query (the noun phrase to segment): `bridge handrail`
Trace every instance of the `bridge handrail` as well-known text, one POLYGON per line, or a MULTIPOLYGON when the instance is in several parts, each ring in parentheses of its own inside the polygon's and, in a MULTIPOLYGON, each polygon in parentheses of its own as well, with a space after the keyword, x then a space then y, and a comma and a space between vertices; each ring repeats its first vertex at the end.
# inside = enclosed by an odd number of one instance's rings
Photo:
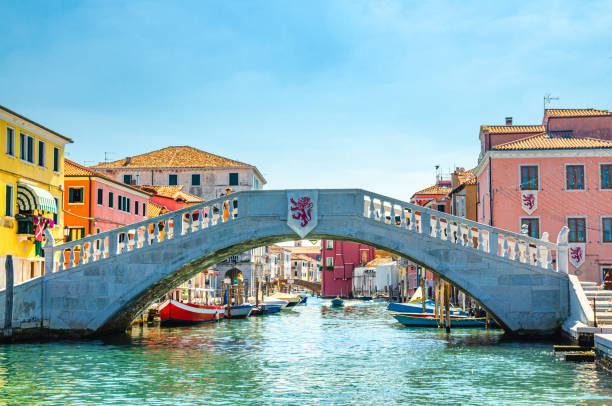
POLYGON ((423 228, 431 237, 470 247, 490 255, 494 255, 547 269, 553 270, 553 252, 557 259, 556 270, 567 273, 567 261, 562 259, 567 256, 567 244, 556 244, 525 235, 504 230, 463 218, 388 197, 360 189, 359 193, 363 195, 363 216, 381 222, 397 227, 403 227, 411 231, 423 233, 423 228))

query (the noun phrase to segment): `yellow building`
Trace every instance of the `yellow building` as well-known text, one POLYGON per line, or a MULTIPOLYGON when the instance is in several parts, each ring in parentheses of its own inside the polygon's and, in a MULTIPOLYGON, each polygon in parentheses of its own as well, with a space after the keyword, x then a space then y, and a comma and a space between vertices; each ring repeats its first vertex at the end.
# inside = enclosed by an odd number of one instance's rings
POLYGON ((6 255, 13 255, 14 283, 16 284, 41 275, 44 269, 41 247, 45 243, 42 230, 46 226, 50 230, 56 242, 63 242, 63 214, 62 210, 64 173, 64 148, 67 143, 72 143, 71 139, 45 127, 0 105, 0 286, 4 286, 6 255))

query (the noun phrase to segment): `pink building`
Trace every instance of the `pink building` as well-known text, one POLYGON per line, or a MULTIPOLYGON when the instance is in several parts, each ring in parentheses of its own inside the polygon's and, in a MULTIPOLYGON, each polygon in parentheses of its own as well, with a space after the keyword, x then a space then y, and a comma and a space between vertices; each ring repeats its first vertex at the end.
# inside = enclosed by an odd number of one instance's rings
MULTIPOLYGON (((602 274, 612 269, 612 141, 606 140, 610 135, 612 127, 612 112, 588 109, 584 110, 546 110, 543 124, 553 130, 504 143, 492 143, 482 148, 484 152, 475 171, 477 178, 477 216, 479 222, 520 233, 522 228, 535 238, 542 238, 546 232, 552 242, 556 242, 557 235, 563 226, 569 227, 570 257, 570 272, 584 281, 602 282, 602 274), (586 134, 594 138, 579 137, 586 134)), ((481 142, 487 142, 483 139, 481 128, 481 142)))
POLYGON ((338 295, 348 297, 352 295, 352 284, 353 270, 355 267, 364 265, 375 258, 375 248, 362 244, 342 241, 322 240, 321 245, 322 262, 321 281, 322 286, 321 295, 324 297, 334 297, 338 295))

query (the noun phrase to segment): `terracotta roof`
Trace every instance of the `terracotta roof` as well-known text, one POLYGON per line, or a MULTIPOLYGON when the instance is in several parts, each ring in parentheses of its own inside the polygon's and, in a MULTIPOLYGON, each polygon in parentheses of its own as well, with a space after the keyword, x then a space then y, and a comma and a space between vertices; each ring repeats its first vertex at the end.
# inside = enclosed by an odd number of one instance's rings
POLYGON ((458 173, 457 176, 459 181, 459 185, 458 186, 466 184, 476 184, 476 177, 474 174, 474 168, 471 169, 463 172, 458 173))
POLYGON ((216 155, 188 146, 172 146, 139 155, 126 158, 111 162, 103 162, 91 167, 96 168, 193 168, 216 167, 233 167, 254 168, 251 165, 216 155))
POLYGON ((554 117, 578 117, 601 116, 612 116, 612 112, 605 110, 601 110, 590 108, 586 109, 545 109, 545 116, 554 117))
POLYGON ((417 192, 415 192, 413 196, 416 195, 443 195, 447 194, 451 191, 451 187, 445 187, 437 185, 434 185, 427 188, 417 192))
POLYGON ((497 134, 521 134, 538 133, 542 132, 546 130, 544 126, 540 125, 505 126, 498 126, 482 125, 481 128, 483 130, 488 130, 490 134, 494 135, 497 134))
POLYGON ((292 254, 320 254, 321 252, 321 247, 319 246, 313 246, 309 247, 305 246, 298 247, 286 246, 288 247, 283 247, 285 248, 292 252, 292 254))
POLYGON ((301 260, 310 262, 314 261, 314 259, 305 255, 301 254, 292 254, 291 259, 294 260, 301 260))
POLYGON ((183 191, 183 185, 163 186, 165 185, 139 185, 135 187, 148 193, 152 195, 164 197, 176 200, 180 199, 188 203, 199 203, 204 201, 204 200, 196 196, 183 191))
POLYGON ((147 217, 149 218, 156 217, 163 214, 168 212, 168 210, 163 206, 157 204, 153 202, 148 202, 147 211, 147 217))
POLYGON ((65 158, 64 161, 64 177, 79 177, 86 176, 97 177, 121 186, 141 193, 152 194, 147 191, 142 189, 137 186, 131 185, 121 182, 109 177, 102 173, 96 171, 65 158))
POLYGON ((387 256, 383 257, 379 257, 374 259, 365 264, 366 267, 370 267, 380 265, 389 263, 394 261, 392 257, 388 257, 387 256))
POLYGON ((573 138, 551 137, 544 133, 533 136, 506 143, 497 145, 492 148, 495 150, 532 150, 555 149, 568 149, 603 148, 612 148, 612 141, 608 141, 599 139, 587 138, 573 138))

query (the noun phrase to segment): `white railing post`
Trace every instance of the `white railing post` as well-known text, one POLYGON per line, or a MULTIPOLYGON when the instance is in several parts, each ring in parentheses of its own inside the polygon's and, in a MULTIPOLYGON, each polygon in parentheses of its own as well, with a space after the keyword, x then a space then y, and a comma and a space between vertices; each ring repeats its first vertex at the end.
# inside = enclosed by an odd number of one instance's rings
POLYGON ((54 261, 55 263, 54 255, 55 253, 54 248, 55 242, 53 237, 51 233, 48 229, 44 229, 43 233, 45 234, 46 240, 44 248, 44 272, 46 276, 54 272, 54 261))
POLYGON ((569 229, 567 226, 563 226, 563 227, 559 233, 557 241, 557 245, 559 246, 557 254, 557 271, 569 274, 569 246, 568 239, 569 229))
POLYGON ((421 234, 428 235, 432 236, 431 235, 431 218, 430 214, 424 211, 420 211, 420 230, 421 234))
POLYGON ((441 239, 441 224, 439 215, 436 216, 435 230, 435 234, 434 234, 436 239, 441 239))

